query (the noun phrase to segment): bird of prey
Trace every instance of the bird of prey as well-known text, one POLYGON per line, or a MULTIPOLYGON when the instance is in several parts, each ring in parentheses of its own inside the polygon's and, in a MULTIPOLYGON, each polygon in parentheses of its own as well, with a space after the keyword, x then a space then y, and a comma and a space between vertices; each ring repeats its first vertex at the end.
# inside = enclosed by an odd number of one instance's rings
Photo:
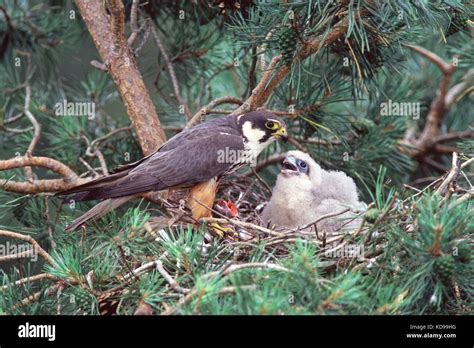
POLYGON ((220 178, 254 162, 261 151, 275 139, 287 140, 287 133, 284 121, 269 111, 254 111, 248 113, 209 120, 192 128, 184 130, 168 140, 155 152, 134 163, 120 167, 111 175, 99 178, 79 186, 57 193, 61 195, 67 195, 66 201, 104 200, 69 225, 66 230, 74 230, 90 220, 96 219, 139 194, 145 192, 179 188, 190 188, 187 204, 195 220, 212 215, 208 207, 212 208, 218 183, 220 178))
MULTIPOLYGON (((262 212, 262 218, 263 222, 279 228, 294 229, 309 225, 323 215, 341 212, 347 208, 362 209, 362 204, 359 200, 356 186, 353 180, 344 173, 339 171, 325 171, 306 153, 299 151, 291 151, 286 154, 270 200, 262 212)), ((361 221, 354 218, 353 214, 347 212, 340 215, 322 220, 316 224, 317 230, 331 233, 343 228, 353 228, 361 221)), ((307 230, 313 229, 310 225, 307 230)))

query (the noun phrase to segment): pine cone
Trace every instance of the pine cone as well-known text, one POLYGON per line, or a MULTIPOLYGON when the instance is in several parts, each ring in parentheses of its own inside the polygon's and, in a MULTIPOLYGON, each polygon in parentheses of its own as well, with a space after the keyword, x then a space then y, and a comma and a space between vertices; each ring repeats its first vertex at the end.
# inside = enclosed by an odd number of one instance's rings
POLYGON ((467 14, 463 13, 459 13, 457 12, 452 15, 450 24, 445 34, 447 36, 453 35, 459 31, 467 28, 469 17, 467 14))
POLYGON ((378 218, 379 217, 381 212, 379 209, 375 208, 369 208, 365 213, 365 220, 370 223, 374 223, 378 218))
POLYGON ((278 45, 283 58, 284 63, 288 66, 291 66, 294 56, 296 50, 297 42, 297 37, 296 32, 291 27, 285 27, 280 30, 278 37, 278 45))
POLYGON ((73 292, 74 300, 78 308, 85 311, 89 311, 91 307, 92 300, 92 296, 86 291, 82 289, 78 288, 75 288, 73 292))
POLYGON ((435 273, 438 275, 440 280, 444 282, 446 282, 450 280, 454 274, 455 268, 455 263, 454 259, 451 255, 447 255, 445 256, 441 256, 436 259, 434 266, 435 273))
POLYGON ((371 120, 366 118, 360 118, 353 121, 352 120, 352 125, 353 127, 359 135, 364 135, 368 133, 376 127, 375 123, 371 120))

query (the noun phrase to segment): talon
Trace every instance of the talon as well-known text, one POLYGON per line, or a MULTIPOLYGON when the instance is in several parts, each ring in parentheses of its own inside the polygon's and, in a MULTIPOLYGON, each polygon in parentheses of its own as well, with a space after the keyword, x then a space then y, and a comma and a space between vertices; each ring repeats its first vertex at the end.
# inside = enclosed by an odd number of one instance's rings
POLYGON ((227 237, 233 240, 237 240, 238 238, 238 233, 231 228, 229 227, 224 227, 220 225, 217 223, 212 223, 211 226, 211 231, 215 233, 219 237, 223 239, 227 237))

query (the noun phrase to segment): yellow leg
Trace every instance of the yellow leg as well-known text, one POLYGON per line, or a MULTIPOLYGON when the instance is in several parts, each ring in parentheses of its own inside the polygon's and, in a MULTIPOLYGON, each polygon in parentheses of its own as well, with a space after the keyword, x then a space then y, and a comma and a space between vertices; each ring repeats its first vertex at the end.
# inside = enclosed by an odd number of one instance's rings
POLYGON ((212 230, 218 237, 223 238, 229 238, 233 240, 237 240, 238 238, 238 234, 233 228, 229 227, 224 227, 217 223, 214 223, 210 224, 212 230))

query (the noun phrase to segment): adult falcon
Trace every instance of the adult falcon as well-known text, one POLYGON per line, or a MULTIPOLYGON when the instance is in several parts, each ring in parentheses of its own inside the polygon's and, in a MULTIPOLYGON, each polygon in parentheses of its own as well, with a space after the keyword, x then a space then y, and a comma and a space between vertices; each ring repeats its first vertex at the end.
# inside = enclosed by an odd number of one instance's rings
POLYGON ((179 188, 191 188, 187 203, 195 220, 212 215, 208 207, 212 208, 218 183, 220 178, 254 162, 262 150, 276 139, 288 139, 285 122, 270 111, 254 111, 248 113, 213 119, 181 132, 171 138, 155 152, 134 163, 120 167, 112 174, 59 193, 59 195, 67 195, 66 201, 104 200, 71 223, 66 230, 71 232, 90 220, 94 220, 141 193, 179 188))

